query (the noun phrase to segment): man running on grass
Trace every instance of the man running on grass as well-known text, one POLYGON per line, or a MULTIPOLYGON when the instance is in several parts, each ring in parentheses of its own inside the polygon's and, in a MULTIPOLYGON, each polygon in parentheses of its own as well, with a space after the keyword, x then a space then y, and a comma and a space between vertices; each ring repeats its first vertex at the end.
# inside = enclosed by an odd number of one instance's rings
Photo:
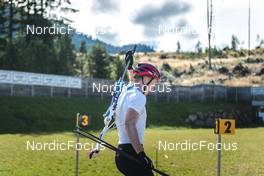
POLYGON ((117 153, 116 154, 115 160, 118 170, 126 176, 153 176, 151 168, 153 167, 151 159, 145 154, 143 146, 144 140, 144 131, 146 127, 146 119, 147 117, 145 105, 146 103, 146 95, 155 88, 156 83, 160 78, 160 73, 153 65, 145 63, 141 63, 136 66, 134 70, 132 67, 133 63, 133 56, 129 55, 132 57, 126 57, 126 65, 128 62, 130 63, 128 69, 130 81, 132 81, 121 94, 118 101, 116 111, 116 122, 118 133, 119 139, 119 143, 118 148, 123 151, 133 156, 139 160, 141 164, 136 163, 117 153))

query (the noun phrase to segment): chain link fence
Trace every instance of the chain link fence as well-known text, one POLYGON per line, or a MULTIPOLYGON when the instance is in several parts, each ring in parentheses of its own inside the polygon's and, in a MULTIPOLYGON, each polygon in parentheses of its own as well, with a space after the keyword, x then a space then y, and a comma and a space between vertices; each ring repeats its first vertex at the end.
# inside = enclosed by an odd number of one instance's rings
MULTIPOLYGON (((156 89, 156 91, 150 94, 150 98, 156 101, 190 102, 194 102, 201 101, 199 102, 210 101, 212 102, 217 101, 240 102, 251 102, 255 98, 259 98, 252 94, 252 87, 231 87, 216 85, 207 85, 185 86, 170 85, 164 84, 159 84, 156 89)), ((110 80, 89 78, 83 78, 81 88, 54 87, 50 86, 28 85, 14 84, 0 83, 0 96, 33 96, 62 97, 66 97, 70 98, 72 97, 85 98, 96 97, 102 99, 102 100, 107 99, 111 96, 111 92, 114 86, 114 81, 110 80)))

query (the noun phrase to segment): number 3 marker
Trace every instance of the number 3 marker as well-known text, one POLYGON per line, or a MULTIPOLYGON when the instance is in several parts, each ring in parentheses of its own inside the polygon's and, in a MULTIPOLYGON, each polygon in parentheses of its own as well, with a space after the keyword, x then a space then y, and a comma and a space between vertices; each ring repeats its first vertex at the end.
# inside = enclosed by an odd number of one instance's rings
POLYGON ((83 127, 84 125, 84 127, 88 125, 89 123, 89 117, 87 115, 83 115, 82 118, 82 122, 81 123, 83 127))
POLYGON ((76 118, 76 125, 77 129, 79 127, 85 127, 89 125, 89 117, 86 115, 82 115, 79 113, 77 113, 76 118))

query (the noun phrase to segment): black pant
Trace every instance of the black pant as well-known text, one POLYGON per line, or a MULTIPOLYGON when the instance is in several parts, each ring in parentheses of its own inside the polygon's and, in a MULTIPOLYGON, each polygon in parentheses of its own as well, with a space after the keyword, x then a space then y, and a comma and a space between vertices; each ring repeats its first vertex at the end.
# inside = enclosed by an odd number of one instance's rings
MULTIPOLYGON (((153 174, 151 170, 146 168, 142 165, 130 159, 119 153, 116 153, 115 160, 118 170, 126 176, 153 176, 153 174)), ((118 147, 119 149, 136 158, 137 158, 137 154, 131 144, 120 144, 118 147)))

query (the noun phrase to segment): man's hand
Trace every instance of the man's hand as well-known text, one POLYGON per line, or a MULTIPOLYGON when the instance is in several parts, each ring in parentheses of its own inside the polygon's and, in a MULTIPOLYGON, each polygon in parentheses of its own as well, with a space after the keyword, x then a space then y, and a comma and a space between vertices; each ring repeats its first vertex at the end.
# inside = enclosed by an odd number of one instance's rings
POLYGON ((92 150, 89 154, 89 158, 91 159, 95 157, 99 154, 100 151, 96 149, 92 150))
POLYGON ((148 169, 152 169, 154 167, 151 159, 146 155, 144 151, 143 151, 139 153, 138 154, 138 158, 141 162, 141 164, 142 162, 144 166, 148 169))

